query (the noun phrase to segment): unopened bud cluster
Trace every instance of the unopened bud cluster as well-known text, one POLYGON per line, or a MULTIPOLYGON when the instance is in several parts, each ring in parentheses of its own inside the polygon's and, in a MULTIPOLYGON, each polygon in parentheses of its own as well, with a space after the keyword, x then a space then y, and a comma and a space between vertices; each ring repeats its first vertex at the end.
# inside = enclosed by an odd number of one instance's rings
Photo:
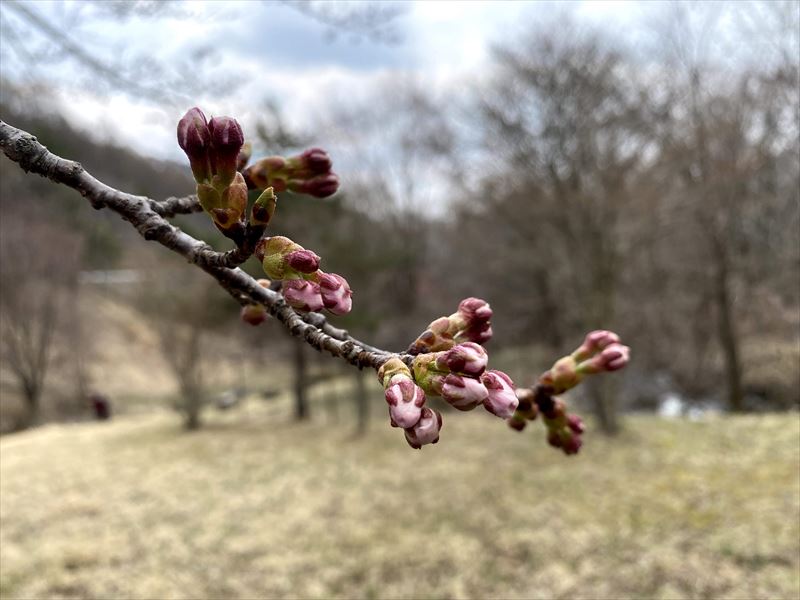
POLYGON ((437 443, 439 439, 439 433, 442 428, 442 418, 440 413, 425 406, 426 398, 425 393, 422 388, 415 383, 411 371, 399 357, 392 357, 378 369, 378 378, 384 388, 386 402, 389 406, 390 422, 393 427, 399 427, 404 430, 407 443, 414 449, 419 449, 424 445, 437 443))
POLYGON ((284 298, 289 305, 299 310, 313 312, 325 309, 336 315, 348 314, 352 307, 352 292, 346 280, 338 274, 326 273, 319 268, 321 258, 313 252, 304 248, 287 237, 275 236, 261 239, 255 249, 255 256, 260 261, 267 276, 275 280, 281 280, 284 298))
POLYGON ((473 342, 464 342, 444 351, 416 355, 412 364, 415 381, 429 394, 440 396, 449 404, 459 410, 468 411, 482 405, 489 412, 503 419, 509 418, 514 412, 517 406, 517 399, 514 392, 514 385, 509 376, 501 371, 486 369, 488 362, 488 355, 483 347, 473 342))
POLYGON ((247 186, 243 177, 237 170, 239 155, 244 143, 243 133, 238 121, 229 117, 215 117, 208 121, 200 108, 191 108, 178 123, 177 132, 179 144, 189 158, 191 169, 197 184, 197 193, 199 201, 204 210, 209 213, 219 229, 225 232, 243 228, 247 206, 247 186))
POLYGON ((457 311, 448 317, 441 317, 430 323, 428 327, 411 345, 408 350, 408 354, 418 354, 448 350, 458 343, 469 341, 478 344, 484 344, 490 340, 492 336, 491 320, 492 312, 490 305, 484 300, 477 298, 468 298, 461 301, 457 311))
POLYGON ((621 343, 619 338, 615 333, 603 330, 588 333, 582 345, 571 354, 560 359, 547 371, 540 376, 534 388, 517 390, 519 405, 514 413, 508 421, 510 427, 519 431, 524 429, 528 421, 536 419, 540 413, 547 430, 547 440, 550 445, 560 449, 566 454, 576 454, 582 445, 581 435, 585 429, 581 419, 576 415, 568 413, 565 403, 555 396, 563 393, 576 386, 588 375, 619 370, 629 363, 630 349, 621 343))
MULTIPOLYGON (((275 157, 265 158, 248 167, 251 151, 236 120, 229 117, 215 117, 208 121, 200 108, 191 108, 179 122, 177 130, 179 144, 188 156, 197 187, 198 200, 220 230, 236 242, 240 249, 251 251, 260 260, 268 278, 282 281, 282 290, 286 302, 295 309, 314 312, 325 309, 336 315, 348 314, 352 306, 352 292, 346 280, 338 274, 326 273, 319 269, 320 256, 283 236, 261 238, 277 207, 276 191, 290 190, 323 198, 336 192, 339 178, 332 171, 332 161, 323 149, 313 148, 291 158, 275 157), (248 187, 263 189, 246 218, 248 187)), ((253 303, 242 308, 241 319, 256 326, 266 319, 266 310, 253 303)))
POLYGON ((337 191, 339 183, 338 176, 332 172, 332 163, 327 153, 319 148, 311 148, 298 155, 286 158, 279 156, 274 156, 261 159, 245 169, 242 173, 250 188, 261 189, 272 187, 277 193, 288 190, 297 193, 322 198, 332 195, 337 191))
POLYGON ((588 375, 615 371, 624 367, 629 361, 630 351, 629 347, 622 344, 616 333, 603 330, 599 330, 588 333, 582 345, 571 354, 560 359, 546 372, 540 377, 539 381, 542 385, 552 387, 554 394, 561 394, 576 386, 588 375))

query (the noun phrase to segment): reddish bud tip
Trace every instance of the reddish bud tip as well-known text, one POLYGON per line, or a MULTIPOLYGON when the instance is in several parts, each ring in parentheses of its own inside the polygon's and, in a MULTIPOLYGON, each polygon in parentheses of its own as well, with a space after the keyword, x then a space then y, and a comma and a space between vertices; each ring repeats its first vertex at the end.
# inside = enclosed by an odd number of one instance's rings
POLYGON ((308 274, 314 273, 319 269, 320 257, 310 250, 303 249, 291 252, 286 255, 286 262, 290 268, 301 273, 308 274))
POLYGON ((240 317, 242 321, 253 326, 259 325, 268 319, 268 312, 264 306, 257 304, 249 304, 244 306, 243 306, 240 312, 240 317))
POLYGON ((299 156, 301 167, 314 175, 329 173, 332 167, 332 162, 327 152, 320 148, 312 148, 306 150, 299 156))
POLYGON ((290 179, 287 185, 288 189, 294 192, 308 195, 319 198, 324 198, 332 195, 338 190, 339 182, 338 177, 334 172, 315 176, 309 179, 290 179))

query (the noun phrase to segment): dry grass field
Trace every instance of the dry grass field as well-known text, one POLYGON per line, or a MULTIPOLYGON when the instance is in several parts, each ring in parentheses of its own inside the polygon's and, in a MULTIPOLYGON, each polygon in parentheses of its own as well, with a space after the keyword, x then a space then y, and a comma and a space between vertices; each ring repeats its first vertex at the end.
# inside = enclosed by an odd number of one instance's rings
POLYGON ((205 431, 187 435, 178 429, 174 415, 132 415, 109 423, 51 426, 1 439, 0 595, 5 598, 738 598, 794 599, 800 596, 800 430, 797 415, 728 418, 697 422, 629 418, 627 432, 613 443, 589 432, 581 455, 569 459, 545 446, 540 428, 517 435, 483 412, 446 415, 441 444, 411 452, 397 430, 375 420, 367 437, 353 440, 346 426, 286 425, 254 407, 232 414, 214 415, 205 431))

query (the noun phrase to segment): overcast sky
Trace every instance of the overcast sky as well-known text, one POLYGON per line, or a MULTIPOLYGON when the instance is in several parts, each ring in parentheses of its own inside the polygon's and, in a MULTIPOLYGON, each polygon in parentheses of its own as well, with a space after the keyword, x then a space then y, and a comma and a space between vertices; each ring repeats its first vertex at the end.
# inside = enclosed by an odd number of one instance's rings
MULTIPOLYGON (((641 15, 642 4, 604 1, 558 3, 546 2, 490 2, 424 1, 398 4, 402 13, 390 22, 400 41, 391 45, 348 33, 333 36, 331 27, 286 3, 249 1, 173 3, 174 13, 156 18, 131 17, 121 22, 96 11, 94 6, 72 2, 27 2, 25 7, 58 26, 100 60, 111 65, 123 57, 146 56, 166 65, 177 64, 205 45, 213 44, 218 51, 211 64, 217 73, 229 69, 247 80, 231 95, 207 94, 187 100, 187 106, 162 107, 120 92, 98 94, 80 84, 75 88, 71 64, 54 60, 49 74, 62 83, 56 98, 73 122, 92 129, 100 137, 114 139, 150 156, 168 158, 181 158, 173 137, 177 113, 196 103, 214 114, 232 114, 247 123, 267 98, 279 103, 290 125, 302 126, 323 115, 327 99, 366 94, 374 82, 401 76, 414 78, 433 89, 466 85, 480 80, 492 44, 516 38, 538 20, 546 21, 561 11, 574 12, 581 19, 603 23, 608 29, 630 30, 629 23, 641 15)), ((4 76, 14 79, 27 75, 25 61, 9 46, 14 40, 2 35, 4 76)), ((19 25, 35 39, 37 30, 6 5, 1 13, 6 25, 19 25)), ((48 60, 38 60, 37 72, 48 73, 48 60)), ((352 8, 354 3, 343 3, 345 9, 352 8)))

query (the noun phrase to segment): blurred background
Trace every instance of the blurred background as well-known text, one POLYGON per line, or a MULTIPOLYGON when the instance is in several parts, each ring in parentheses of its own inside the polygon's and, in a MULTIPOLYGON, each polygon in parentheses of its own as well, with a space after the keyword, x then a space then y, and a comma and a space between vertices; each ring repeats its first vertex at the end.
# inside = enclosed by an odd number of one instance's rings
MULTIPOLYGON (((33 2, 0 2, 0 119, 35 134, 52 152, 80 162, 103 183, 157 199, 193 193, 191 173, 175 138, 176 121, 191 106, 238 118, 257 158, 321 145, 332 155, 341 191, 326 201, 284 193, 271 228, 322 255, 325 269, 345 275, 355 292, 353 313, 331 321, 376 346, 402 350, 436 317, 452 313, 464 296, 484 297, 494 309, 491 364, 526 386, 594 328, 613 329, 633 348, 628 369, 574 390, 567 399, 590 423, 581 455, 569 459, 547 447, 539 423, 519 435, 488 414, 444 412, 442 443, 413 453, 389 423, 377 380, 292 340, 274 321, 255 328, 239 321, 239 307, 203 273, 140 236, 114 214, 94 211, 76 192, 35 177, 0 157, 0 457, 0 594, 3 598, 514 597, 798 598, 800 587, 800 2, 277 2, 33 2)), ((229 247, 204 214, 176 217, 179 227, 223 250, 229 247)), ((253 259, 243 267, 257 277, 260 267, 253 259)))

